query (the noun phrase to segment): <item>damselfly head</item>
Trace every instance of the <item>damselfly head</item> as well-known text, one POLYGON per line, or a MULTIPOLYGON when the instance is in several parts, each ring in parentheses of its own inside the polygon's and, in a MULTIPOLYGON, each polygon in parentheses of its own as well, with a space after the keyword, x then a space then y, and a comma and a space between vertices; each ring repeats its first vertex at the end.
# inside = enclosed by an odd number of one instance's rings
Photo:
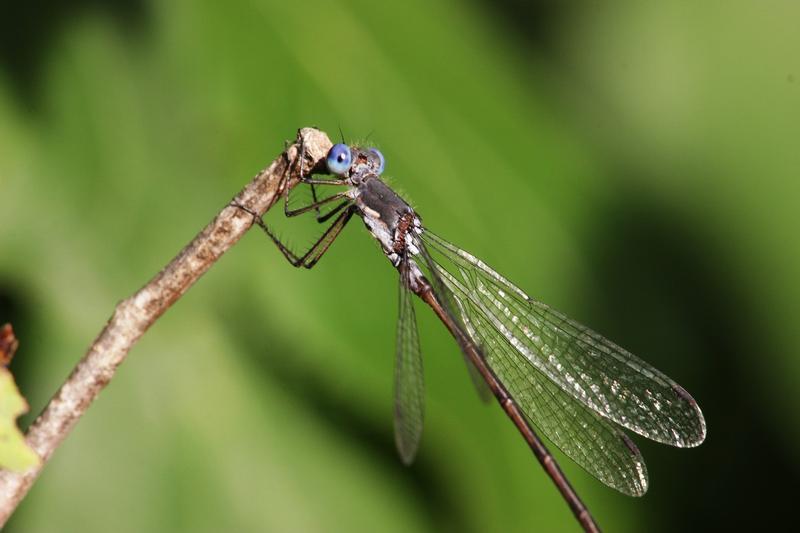
POLYGON ((351 147, 343 143, 338 143, 331 148, 326 158, 326 164, 330 173, 341 176, 354 176, 366 172, 373 173, 379 175, 383 172, 385 165, 385 159, 381 152, 375 148, 362 149, 357 147, 351 147))

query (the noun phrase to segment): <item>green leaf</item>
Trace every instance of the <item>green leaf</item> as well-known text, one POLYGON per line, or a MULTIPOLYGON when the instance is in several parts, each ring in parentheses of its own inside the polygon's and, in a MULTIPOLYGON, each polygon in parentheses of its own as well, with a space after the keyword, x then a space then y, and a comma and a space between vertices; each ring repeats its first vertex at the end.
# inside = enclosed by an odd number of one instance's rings
POLYGON ((12 375, 6 368, 0 368, 0 467, 17 471, 23 471, 39 463, 39 457, 25 442, 23 434, 16 425, 16 418, 28 411, 29 407, 17 388, 12 375))

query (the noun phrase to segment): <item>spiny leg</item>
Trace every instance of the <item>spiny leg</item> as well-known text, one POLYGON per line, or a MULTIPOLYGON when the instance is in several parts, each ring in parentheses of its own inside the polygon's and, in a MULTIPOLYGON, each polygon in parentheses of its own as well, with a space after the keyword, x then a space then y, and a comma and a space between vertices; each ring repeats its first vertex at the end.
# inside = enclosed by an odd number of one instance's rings
MULTIPOLYGON (((310 184, 309 186, 310 186, 312 196, 312 200, 315 204, 318 201, 314 184, 310 184)), ((321 213, 319 208, 318 207, 315 209, 316 213, 316 217, 317 221, 319 221, 321 216, 321 213)))
MULTIPOLYGON (((327 218, 320 220, 319 211, 319 207, 326 204, 339 199, 344 199, 348 198, 348 192, 344 191, 318 201, 315 199, 313 203, 294 210, 288 208, 288 200, 285 204, 284 209, 284 213, 286 217, 292 217, 297 216, 312 210, 316 210, 318 214, 317 221, 324 222, 327 218)), ((350 203, 347 199, 344 203, 350 203)), ((337 207, 337 211, 341 209, 341 207, 337 207)))
POLYGON ((338 205, 333 209, 327 213, 316 218, 317 222, 322 223, 326 222, 328 220, 346 206, 351 205, 351 201, 349 199, 344 201, 338 205))
MULTIPOLYGON (((338 206, 324 215, 322 215, 318 205, 315 209, 316 213, 316 221, 319 223, 323 223, 329 219, 343 207, 349 202, 344 202, 338 206)), ((315 204, 318 201, 314 184, 309 184, 311 190, 312 196, 312 200, 315 204)))
POLYGON ((352 215, 355 210, 346 192, 341 192, 297 210, 285 210, 286 217, 292 217, 302 214, 339 199, 345 199, 341 203, 324 215, 317 217, 317 221, 321 223, 326 221, 344 209, 348 208, 345 212, 340 214, 334 222, 320 237, 305 254, 299 256, 293 252, 275 236, 261 217, 251 210, 235 202, 231 204, 249 213, 254 220, 278 247, 293 266, 311 268, 322 256, 352 215))
POLYGON ((344 198, 347 193, 340 193, 322 200, 318 200, 315 187, 314 185, 350 185, 344 180, 316 180, 308 178, 302 175, 302 169, 299 177, 300 183, 304 183, 310 185, 312 196, 312 203, 305 207, 294 210, 290 209, 289 204, 289 189, 283 190, 284 198, 284 212, 285 216, 290 217, 304 213, 312 209, 316 210, 316 218, 317 222, 322 223, 329 219, 333 212, 338 212, 339 208, 323 216, 321 213, 320 208, 323 204, 338 198, 344 198))
MULTIPOLYGON (((255 217, 255 221, 276 245, 291 264, 296 267, 312 268, 325 253, 355 212, 355 206, 349 205, 347 209, 342 212, 306 253, 301 256, 296 255, 277 238, 260 218, 255 217)), ((342 207, 347 204, 345 202, 342 207)), ((341 207, 337 207, 338 211, 341 207)))
MULTIPOLYGON (((309 183, 312 195, 312 203, 317 204, 315 208, 316 214, 316 220, 318 223, 322 223, 329 219, 330 217, 341 209, 342 205, 338 206, 333 210, 324 215, 323 216, 319 208, 320 204, 317 197, 315 185, 314 183, 309 183)), ((286 215, 290 216, 287 211, 287 203, 284 210, 286 215)), ((340 183, 327 183, 327 180, 325 184, 331 184, 336 185, 340 183)))
MULTIPOLYGON (((307 212, 313 209, 317 209, 321 206, 339 199, 346 199, 333 209, 321 217, 317 217, 317 222, 324 222, 337 213, 345 206, 351 204, 349 197, 347 192, 341 192, 319 201, 295 210, 289 210, 286 206, 284 211, 286 217, 293 217, 307 212)), ((260 226, 264 225, 263 219, 256 213, 232 200, 231 205, 237 207, 247 212, 254 218, 254 222, 260 226)))
POLYGON ((288 161, 288 152, 283 152, 288 162, 279 190, 284 194, 284 212, 286 217, 293 217, 307 212, 313 209, 317 212, 316 220, 320 223, 325 222, 345 208, 347 208, 326 230, 305 254, 299 256, 293 252, 276 237, 268 227, 261 217, 251 210, 235 202, 230 203, 249 213, 254 220, 278 247, 290 263, 296 267, 302 266, 309 269, 313 267, 327 250, 355 212, 355 209, 348 197, 348 192, 338 193, 318 201, 314 185, 349 185, 348 181, 339 179, 327 180, 318 180, 307 178, 303 175, 303 162, 305 158, 305 148, 303 139, 300 139, 300 155, 293 161, 288 161), (293 210, 289 209, 289 190, 287 186, 292 170, 297 168, 299 164, 299 181, 310 185, 312 189, 313 203, 298 209, 293 210), (320 214, 319 207, 338 199, 345 200, 324 215, 320 214))

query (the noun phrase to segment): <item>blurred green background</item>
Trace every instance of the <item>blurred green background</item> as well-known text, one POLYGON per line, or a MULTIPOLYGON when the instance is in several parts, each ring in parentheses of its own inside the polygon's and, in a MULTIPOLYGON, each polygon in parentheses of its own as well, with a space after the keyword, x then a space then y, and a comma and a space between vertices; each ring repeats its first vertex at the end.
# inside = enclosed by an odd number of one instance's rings
MULTIPOLYGON (((12 368, 32 409, 22 426, 41 410, 120 301, 149 280, 256 172, 272 160, 300 126, 317 125, 333 136, 370 137, 387 157, 387 175, 437 232, 483 258, 535 296, 603 333, 672 376, 696 397, 707 417, 709 439, 697 450, 674 449, 638 440, 650 469, 651 489, 643 499, 632 500, 605 487, 564 458, 562 465, 601 525, 611 532, 762 527, 794 504, 800 460, 800 418, 798 176, 800 165, 800 5, 795 2, 617 2, 612 4, 503 1, 328 2, 40 0, 5 4, 0 21, 0 321, 13 321, 22 345, 12 368)), ((418 308, 427 384, 426 430, 417 463, 404 469, 394 451, 391 412, 397 275, 357 221, 313 271, 294 270, 262 235, 252 231, 152 328, 56 455, 9 524, 7 531, 576 531, 576 522, 514 428, 496 406, 483 407, 474 392, 455 344, 427 309, 418 308)))

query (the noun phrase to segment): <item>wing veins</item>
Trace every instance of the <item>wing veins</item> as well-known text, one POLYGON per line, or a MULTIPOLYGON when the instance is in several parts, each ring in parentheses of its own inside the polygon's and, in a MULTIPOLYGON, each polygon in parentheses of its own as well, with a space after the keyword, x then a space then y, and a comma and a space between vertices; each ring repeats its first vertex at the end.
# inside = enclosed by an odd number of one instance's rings
POLYGON ((667 376, 595 332, 530 297, 480 260, 426 230, 422 238, 454 266, 471 289, 458 282, 449 270, 434 259, 440 274, 459 289, 492 324, 508 343, 554 383, 580 402, 605 417, 653 440, 679 446, 697 445, 704 439, 705 427, 701 412, 690 396, 685 397, 680 393, 683 389, 667 376), (622 372, 618 365, 632 369, 633 374, 622 372), (634 411, 625 407, 630 403, 634 404, 634 411))

